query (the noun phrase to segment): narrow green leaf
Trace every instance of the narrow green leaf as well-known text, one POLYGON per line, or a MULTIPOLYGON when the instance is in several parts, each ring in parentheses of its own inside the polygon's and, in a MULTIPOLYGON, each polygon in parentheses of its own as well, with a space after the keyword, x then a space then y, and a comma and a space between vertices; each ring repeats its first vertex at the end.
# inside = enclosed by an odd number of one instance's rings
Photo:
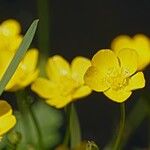
POLYGON ((73 104, 71 105, 70 120, 70 141, 71 147, 72 149, 80 145, 81 143, 81 133, 80 129, 79 120, 77 114, 77 113, 73 104))
POLYGON ((9 81, 16 70, 20 62, 24 56, 31 43, 33 38, 38 24, 38 20, 37 20, 33 21, 33 22, 28 30, 25 35, 22 41, 22 42, 19 47, 14 57, 10 63, 0 82, 0 96, 4 90, 5 87, 9 81))

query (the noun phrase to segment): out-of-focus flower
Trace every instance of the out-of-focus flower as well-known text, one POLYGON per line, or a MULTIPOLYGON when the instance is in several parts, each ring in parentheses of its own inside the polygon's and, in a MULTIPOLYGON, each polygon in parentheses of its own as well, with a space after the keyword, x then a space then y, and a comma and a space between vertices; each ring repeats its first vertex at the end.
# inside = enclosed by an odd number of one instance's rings
POLYGON ((147 36, 140 34, 135 35, 133 38, 132 38, 127 35, 121 35, 117 37, 113 40, 111 44, 111 48, 118 54, 121 49, 126 48, 130 48, 136 50, 136 52, 137 52, 139 56, 138 61, 138 70, 141 70, 145 68, 150 62, 150 40, 147 36))
POLYGON ((91 93, 91 89, 86 85, 84 83, 84 79, 83 81, 84 74, 87 69, 91 64, 89 59, 82 57, 77 57, 72 61, 71 65, 62 57, 58 55, 49 58, 46 67, 47 74, 49 79, 42 78, 38 78, 32 85, 31 87, 33 91, 43 98, 46 99, 46 103, 53 106, 57 108, 61 108, 63 107, 72 101, 88 95, 91 93))
POLYGON ((19 23, 18 21, 17 23, 17 21, 13 19, 8 19, 10 20, 7 20, 1 23, 0 26, 0 51, 3 50, 7 51, 11 51, 15 52, 19 46, 23 38, 24 37, 20 34, 21 30, 21 27, 19 23))
POLYGON ((103 92, 107 97, 116 102, 120 103, 125 101, 132 94, 132 90, 143 88, 145 85, 145 81, 144 76, 142 72, 138 72, 136 73, 138 65, 138 56, 135 50, 129 49, 124 49, 120 50, 118 54, 116 55, 113 51, 104 49, 99 51, 93 56, 92 61, 92 66, 88 68, 88 69, 84 76, 85 82, 90 88, 98 92, 103 92))
POLYGON ((2 139, 3 135, 7 132, 12 128, 13 128, 16 123, 16 119, 14 115, 12 115, 12 109, 10 105, 5 101, 4 100, 0 100, 0 140, 2 139))
MULTIPOLYGON (((17 69, 11 79, 8 83, 5 89, 7 91, 15 91, 23 88, 27 86, 37 78, 38 74, 39 71, 36 68, 38 57, 38 50, 36 49, 31 49, 29 50, 28 50, 25 56, 19 65, 17 69)), ((11 51, 0 50, 0 77, 1 79, 3 75, 12 59, 15 53, 11 51)))
MULTIPOLYGON (((0 67, 0 77, 1 79, 3 75, 12 59, 16 52, 16 51, 20 44, 23 38, 23 37, 21 34, 21 28, 20 23, 13 19, 10 19, 5 21, 0 24, 0 67)), ((27 86, 36 79, 38 75, 38 71, 36 68, 36 66, 38 58, 38 50, 34 48, 33 49, 29 49, 25 56, 19 65, 15 73, 7 85, 5 89, 5 90, 10 91, 15 91, 23 88, 27 86)))

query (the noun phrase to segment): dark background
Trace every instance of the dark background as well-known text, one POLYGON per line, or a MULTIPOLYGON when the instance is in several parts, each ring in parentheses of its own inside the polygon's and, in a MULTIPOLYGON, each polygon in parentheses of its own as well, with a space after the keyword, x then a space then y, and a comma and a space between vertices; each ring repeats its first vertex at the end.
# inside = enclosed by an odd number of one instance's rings
MULTIPOLYGON (((49 38, 50 50, 50 55, 56 54, 60 54, 70 61, 76 56, 79 55, 85 56, 91 58, 96 51, 103 48, 110 48, 110 43, 113 38, 120 34, 124 34, 133 35, 137 33, 143 33, 149 36, 150 34, 150 1, 148 0, 87 0, 49 0, 49 4, 51 20, 50 30, 49 34, 51 37, 51 41, 49 38)), ((83 135, 83 139, 88 140, 93 140, 101 147, 103 147, 113 135, 117 123, 119 118, 119 106, 106 98, 103 94, 97 93, 93 93, 92 95, 76 102, 77 111, 79 112, 79 117, 81 122, 81 126, 83 135)), ((15 18, 22 24, 23 32, 24 33, 34 19, 38 17, 36 0, 0 0, 0 22, 9 18, 15 18)), ((128 143, 128 150, 135 146, 143 148, 147 146, 148 142, 147 135, 147 121, 145 120, 140 126, 136 132, 130 139, 128 143)), ((141 91, 134 93, 132 97, 126 102, 127 114, 131 110, 141 93, 141 91)), ((36 37, 35 39, 35 46, 37 46, 36 37)))

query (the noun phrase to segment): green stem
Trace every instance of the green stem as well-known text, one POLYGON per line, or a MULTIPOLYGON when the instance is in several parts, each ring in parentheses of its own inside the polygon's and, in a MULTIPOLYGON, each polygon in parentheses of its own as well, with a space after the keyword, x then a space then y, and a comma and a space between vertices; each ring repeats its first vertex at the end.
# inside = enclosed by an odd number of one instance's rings
POLYGON ((45 65, 48 58, 51 47, 51 36, 50 38, 51 32, 51 27, 50 20, 51 10, 49 6, 50 6, 50 1, 48 0, 37 0, 37 6, 39 22, 38 31, 38 43, 39 51, 41 52, 39 58, 39 64, 40 72, 40 76, 46 76, 45 73, 45 69, 43 69, 45 65))
POLYGON ((17 105, 19 110, 22 116, 23 121, 24 119, 24 123, 26 130, 26 137, 29 138, 31 137, 28 136, 28 132, 31 132, 29 131, 33 129, 31 129, 29 124, 32 122, 34 126, 34 129, 36 133, 36 135, 38 146, 38 150, 41 150, 43 147, 41 136, 41 133, 39 128, 38 123, 34 114, 31 108, 30 103, 30 98, 26 92, 27 91, 18 91, 17 93, 16 91, 16 95, 17 105), (31 119, 31 122, 28 121, 30 121, 29 118, 31 119))
POLYGON ((63 145, 67 146, 68 148, 70 141, 70 115, 71 107, 69 106, 67 106, 63 109, 65 109, 66 116, 67 124, 66 130, 64 138, 63 145))
POLYGON ((121 141, 123 138, 123 134, 125 127, 125 103, 121 103, 120 106, 121 113, 120 124, 117 138, 114 145, 113 150, 120 150, 120 145, 121 141))
POLYGON ((73 104, 71 104, 67 106, 66 107, 65 111, 66 109, 67 121, 67 127, 65 136, 63 144, 67 145, 65 146, 70 146, 71 148, 72 149, 73 149, 79 145, 80 145, 81 141, 81 134, 79 121, 77 113, 73 104))

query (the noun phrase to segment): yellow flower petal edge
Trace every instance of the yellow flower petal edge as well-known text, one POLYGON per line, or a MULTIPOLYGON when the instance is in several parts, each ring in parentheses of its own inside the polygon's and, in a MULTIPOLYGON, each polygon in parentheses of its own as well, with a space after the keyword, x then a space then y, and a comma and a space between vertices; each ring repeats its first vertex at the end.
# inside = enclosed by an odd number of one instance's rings
POLYGON ((49 78, 49 79, 53 80, 58 81, 59 77, 65 75, 69 75, 70 73, 70 66, 68 62, 63 57, 59 55, 55 55, 55 56, 49 58, 46 66, 46 71, 49 78))
POLYGON ((109 87, 109 86, 105 81, 105 75, 104 75, 101 73, 100 72, 97 68, 98 67, 92 66, 90 67, 89 67, 84 76, 84 80, 86 85, 87 85, 92 89, 98 92, 102 92, 108 89, 109 87))
POLYGON ((13 36, 19 34, 20 34, 21 30, 21 26, 20 26, 19 22, 13 19, 9 19, 3 22, 2 23, 0 26, 0 33, 1 33, 6 36, 13 36))
POLYGON ((135 50, 130 49, 126 48, 127 49, 123 49, 119 51, 118 56, 120 63, 121 67, 125 69, 129 75, 130 75, 134 74, 137 70, 138 66, 138 56, 135 50))
POLYGON ((113 40, 111 44, 111 48, 116 52, 114 53, 118 53, 121 49, 126 48, 130 48, 136 50, 136 51, 138 54, 139 55, 138 60, 138 70, 142 70, 147 66, 149 65, 150 61, 150 41, 148 37, 142 34, 138 34, 133 37, 131 37, 127 35, 121 35, 117 37, 113 40))
POLYGON ((72 60, 71 67, 72 76, 73 78, 81 83, 84 83, 84 79, 83 78, 85 73, 89 66, 90 68, 91 64, 91 63, 89 59, 81 56, 78 56, 76 57, 72 60))
POLYGON ((138 72, 132 76, 129 81, 129 84, 127 88, 130 90, 140 89, 141 88, 145 87, 145 80, 143 72, 138 72))
POLYGON ((7 132, 12 128, 13 128, 16 123, 16 119, 14 115, 12 115, 12 109, 10 105, 5 101, 4 100, 0 100, 0 140, 2 139, 3 135, 7 132))
POLYGON ((119 90, 114 90, 110 88, 111 89, 109 89, 103 93, 108 97, 108 98, 115 102, 120 103, 124 102, 126 100, 131 96, 132 92, 131 91, 119 90))
POLYGON ((47 79, 40 77, 41 78, 37 78, 33 84, 31 86, 32 91, 36 92, 40 97, 47 99, 52 98, 55 94, 56 96, 58 92, 58 88, 57 85, 53 82, 47 79))
POLYGON ((134 90, 142 88, 145 86, 145 80, 144 76, 142 72, 137 72, 137 63, 138 55, 135 50, 126 48, 119 51, 118 55, 112 51, 110 50, 101 50, 99 51, 93 56, 92 61, 92 66, 89 67, 84 76, 85 84, 89 86, 92 89, 98 92, 102 92, 110 99, 114 101, 119 103, 123 102, 129 98, 132 93, 132 90, 134 90))
POLYGON ((83 80, 85 72, 91 64, 90 60, 84 57, 80 56, 74 58, 71 64, 67 63, 69 62, 61 56, 59 55, 55 55, 51 57, 50 57, 46 65, 46 70, 48 78, 49 79, 41 78, 37 78, 34 82, 31 87, 31 89, 41 97, 44 98, 46 103, 57 108, 62 108, 71 102, 78 99, 86 96, 90 94, 92 90, 87 86, 85 84, 84 80, 83 80))
MULTIPOLYGON (((28 50, 25 56, 20 63, 17 69, 11 79, 7 85, 5 89, 7 91, 16 91, 24 88, 31 84, 34 80, 38 77, 39 71, 36 67, 38 59, 38 50, 34 48, 28 50)), ((3 67, 3 65, 4 63, 3 72, 0 72, 1 76, 2 76, 8 65, 11 59, 12 59, 12 55, 10 55, 14 53, 6 51, 3 53, 7 56, 8 56, 8 60, 5 60, 1 63, 1 60, 0 63, 3 67), (7 66, 6 65, 7 63, 7 66)), ((0 51, 0 58, 2 53, 3 55, 2 51, 1 53, 0 51)))

